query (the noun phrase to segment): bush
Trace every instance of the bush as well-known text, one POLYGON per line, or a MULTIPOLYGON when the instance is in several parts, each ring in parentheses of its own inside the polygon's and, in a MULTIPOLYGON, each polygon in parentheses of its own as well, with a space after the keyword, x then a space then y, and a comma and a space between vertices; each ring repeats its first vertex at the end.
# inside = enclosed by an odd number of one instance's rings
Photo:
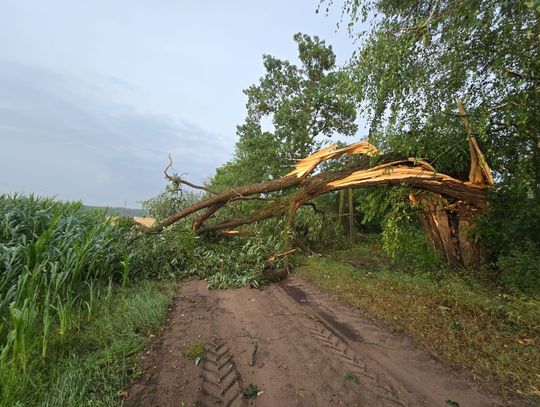
POLYGON ((425 234, 420 228, 418 220, 418 208, 413 207, 410 203, 408 196, 411 191, 409 187, 379 187, 369 189, 361 203, 360 207, 364 215, 364 222, 371 222, 378 221, 382 227, 382 245, 385 252, 399 268, 411 271, 429 271, 440 268, 444 260, 428 240, 425 234))
POLYGON ((442 264, 442 259, 440 254, 435 250, 427 239, 423 231, 418 228, 413 224, 405 224, 395 225, 391 219, 386 219, 385 226, 382 235, 382 243, 383 249, 397 267, 404 270, 424 272, 440 268, 442 264))
POLYGON ((508 254, 500 256, 497 262, 497 267, 501 270, 500 279, 505 285, 512 290, 532 295, 540 294, 540 251, 530 242, 519 248, 514 248, 510 250, 508 254))
POLYGON ((146 216, 152 217, 159 221, 195 203, 201 196, 198 194, 190 192, 185 192, 181 189, 177 188, 169 187, 158 195, 141 203, 145 212, 146 216))
POLYGON ((315 211, 312 207, 304 206, 298 210, 295 225, 295 237, 302 247, 314 250, 319 250, 327 248, 337 248, 345 244, 345 235, 342 227, 336 214, 330 211, 315 211))
POLYGON ((489 209, 478 219, 475 233, 476 237, 488 247, 495 258, 506 255, 518 248, 533 247, 540 248, 540 206, 537 200, 526 191, 521 191, 517 189, 503 188, 491 195, 489 209))

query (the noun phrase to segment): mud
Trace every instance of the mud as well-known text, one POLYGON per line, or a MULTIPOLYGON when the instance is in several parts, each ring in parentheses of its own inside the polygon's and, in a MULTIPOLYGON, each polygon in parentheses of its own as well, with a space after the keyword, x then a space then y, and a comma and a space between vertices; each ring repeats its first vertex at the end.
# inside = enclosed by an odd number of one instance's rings
POLYGON ((505 400, 479 384, 472 374, 440 362, 428 352, 418 348, 408 337, 394 333, 382 324, 364 317, 360 311, 338 303, 315 286, 292 274, 286 281, 259 289, 247 288, 209 291, 204 281, 192 280, 183 284, 176 294, 167 326, 148 351, 141 355, 142 375, 126 391, 125 406, 266 406, 270 407, 309 406, 346 406, 389 407, 404 406, 449 407, 449 399, 463 407, 520 405, 515 401, 505 400), (182 355, 184 348, 199 342, 205 343, 205 356, 197 366, 182 355), (259 396, 249 401, 242 394, 251 383, 259 389, 259 396))

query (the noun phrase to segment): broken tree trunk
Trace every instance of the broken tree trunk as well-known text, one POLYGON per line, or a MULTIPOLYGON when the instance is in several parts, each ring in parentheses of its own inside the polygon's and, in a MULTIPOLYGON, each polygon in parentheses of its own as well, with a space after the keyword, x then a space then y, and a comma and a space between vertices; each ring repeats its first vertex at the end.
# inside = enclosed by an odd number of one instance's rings
MULTIPOLYGON (((477 211, 486 207, 490 172, 477 145, 470 135, 471 155, 474 159, 473 164, 478 166, 479 176, 476 171, 470 181, 462 181, 436 171, 432 165, 422 159, 412 158, 397 158, 390 155, 383 155, 373 146, 366 142, 357 143, 339 149, 337 145, 333 145, 299 161, 291 172, 279 179, 218 192, 189 183, 176 176, 169 175, 166 168, 165 175, 172 182, 178 185, 182 183, 204 190, 212 196, 176 213, 150 228, 139 226, 148 233, 159 233, 165 228, 186 217, 204 210, 192 223, 193 229, 200 234, 228 231, 241 226, 258 222, 266 219, 288 215, 286 245, 285 250, 292 250, 293 242, 292 236, 297 210, 320 195, 340 190, 385 185, 407 185, 416 189, 440 195, 450 205, 464 205, 472 211, 477 211), (270 201, 244 218, 233 218, 220 223, 207 224, 209 219, 221 208, 234 201, 250 199, 270 201), (365 156, 359 163, 342 168, 313 174, 319 164, 327 160, 340 158, 344 155, 361 155, 365 156), (287 195, 269 198, 267 194, 291 189, 293 191, 287 195)), ((454 226, 455 221, 449 220, 442 222, 442 210, 448 210, 430 204, 426 206, 427 210, 423 223, 427 232, 435 246, 445 251, 449 248, 447 258, 453 264, 465 265, 476 250, 464 239, 457 244, 446 242, 461 234, 454 226), (456 249, 460 254, 452 254, 456 249)), ((456 224, 463 224, 463 229, 469 228, 465 217, 459 217, 456 224)))
MULTIPOLYGON (((424 231, 434 247, 442 253, 450 265, 470 267, 481 265, 487 261, 487 253, 484 247, 478 242, 474 240, 473 233, 475 226, 475 220, 479 213, 479 208, 462 199, 450 204, 449 200, 440 194, 421 193, 416 196, 410 195, 411 200, 419 205, 420 209, 419 220, 424 231)), ((468 135, 471 163, 468 184, 491 187, 494 183, 494 179, 476 140, 461 101, 457 98, 456 103, 468 135)))
POLYGON ((486 250, 479 242, 475 241, 472 235, 475 226, 475 220, 480 210, 460 200, 451 205, 447 199, 437 194, 421 192, 417 194, 410 194, 409 199, 419 207, 419 220, 423 230, 435 249, 440 252, 451 266, 456 267, 460 266, 469 267, 477 266, 486 262, 487 258, 486 250))

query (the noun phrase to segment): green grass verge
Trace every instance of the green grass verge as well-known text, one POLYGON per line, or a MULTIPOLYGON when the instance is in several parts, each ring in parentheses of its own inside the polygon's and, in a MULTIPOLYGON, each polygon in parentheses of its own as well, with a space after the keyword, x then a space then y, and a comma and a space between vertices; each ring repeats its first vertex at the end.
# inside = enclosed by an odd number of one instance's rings
POLYGON ((384 320, 395 329, 409 334, 445 360, 467 367, 480 377, 487 377, 499 383, 505 390, 518 392, 532 398, 540 398, 540 310, 540 298, 512 296, 485 281, 480 281, 478 273, 453 273, 447 272, 425 273, 408 273, 395 269, 385 257, 377 243, 366 242, 350 249, 332 252, 322 257, 315 256, 299 258, 297 273, 329 291, 342 301, 366 311, 368 315, 384 320))
POLYGON ((118 393, 129 379, 137 375, 136 362, 136 354, 147 344, 150 333, 158 328, 163 322, 171 302, 174 283, 161 283, 145 281, 114 290, 110 301, 102 303, 97 314, 90 321, 79 321, 78 330, 61 339, 59 334, 52 337, 46 359, 42 361, 38 355, 30 361, 24 371, 14 365, 5 365, 0 371, 0 406, 116 406, 119 402, 118 393))

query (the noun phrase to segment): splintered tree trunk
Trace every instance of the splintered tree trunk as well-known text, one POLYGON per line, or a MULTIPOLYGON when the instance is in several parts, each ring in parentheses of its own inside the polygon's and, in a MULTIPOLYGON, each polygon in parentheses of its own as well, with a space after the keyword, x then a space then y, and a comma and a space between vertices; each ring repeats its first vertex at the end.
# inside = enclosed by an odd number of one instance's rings
POLYGON ((482 245, 474 240, 471 233, 474 228, 474 220, 478 214, 476 208, 461 202, 449 205, 447 200, 438 194, 423 195, 418 202, 421 208, 420 219, 421 225, 428 238, 435 248, 444 255, 449 264, 454 267, 474 267, 486 262, 486 253, 482 245))

